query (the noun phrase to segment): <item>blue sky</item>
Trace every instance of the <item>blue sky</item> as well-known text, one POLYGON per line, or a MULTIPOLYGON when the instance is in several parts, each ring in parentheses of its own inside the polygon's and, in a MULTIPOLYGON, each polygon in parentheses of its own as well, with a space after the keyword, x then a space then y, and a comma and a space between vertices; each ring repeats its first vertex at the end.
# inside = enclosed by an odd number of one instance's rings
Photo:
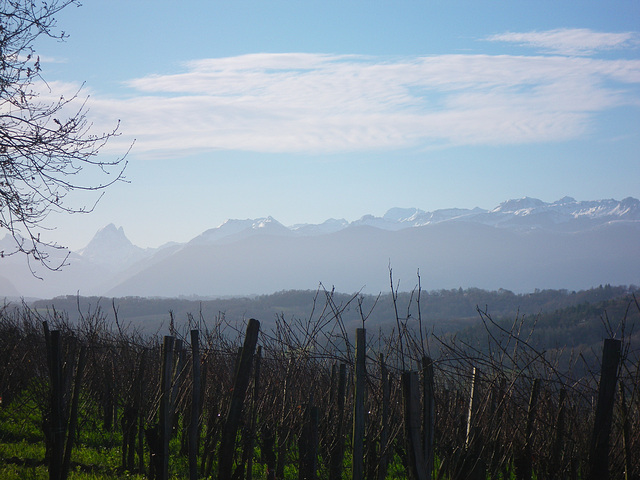
MULTIPOLYGON (((58 27, 70 35, 65 43, 41 40, 36 47, 43 61, 43 76, 53 97, 75 91, 84 83, 80 98, 88 97, 89 115, 97 131, 108 130, 120 120, 120 135, 103 152, 106 158, 123 153, 136 138, 128 157, 127 182, 111 187, 90 215, 50 215, 48 224, 57 228, 45 236, 76 249, 84 246, 98 229, 111 222, 123 227, 129 238, 139 246, 157 246, 169 240, 186 241, 229 218, 255 218, 271 215, 284 224, 319 223, 331 217, 354 220, 365 214, 381 215, 391 207, 416 207, 426 210, 451 207, 492 208, 505 199, 533 196, 549 202, 567 195, 583 200, 640 196, 640 4, 636 1, 589 2, 399 1, 109 1, 87 0, 81 8, 69 7, 58 15, 58 27)), ((69 196, 70 201, 88 202, 92 199, 69 196)))

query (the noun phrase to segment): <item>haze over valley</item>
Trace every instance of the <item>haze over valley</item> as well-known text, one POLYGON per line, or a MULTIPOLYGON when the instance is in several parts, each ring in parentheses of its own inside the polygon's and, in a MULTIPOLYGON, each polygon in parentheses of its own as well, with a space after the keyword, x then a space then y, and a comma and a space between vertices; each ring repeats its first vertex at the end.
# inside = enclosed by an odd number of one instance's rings
MULTIPOLYGON (((66 266, 59 271, 36 270, 37 278, 31 273, 23 257, 17 255, 3 260, 3 269, 0 273, 0 296, 48 298, 60 295, 72 295, 172 297, 184 296, 211 297, 268 294, 281 290, 316 289, 319 284, 344 292, 380 293, 390 291, 389 271, 391 267, 395 286, 407 292, 417 285, 419 271, 422 287, 427 290, 474 287, 491 290, 503 288, 518 292, 530 292, 536 289, 586 289, 603 284, 627 285, 640 283, 640 202, 636 199, 580 201, 566 197, 552 203, 526 197, 505 201, 491 210, 455 208, 427 212, 416 208, 392 208, 380 217, 366 215, 357 220, 329 219, 323 223, 285 226, 272 217, 243 220, 228 220, 218 227, 207 230, 187 243, 170 243, 155 249, 137 247, 129 241, 123 229, 110 224, 100 230, 85 248, 69 253, 66 266)), ((8 250, 11 239, 7 236, 1 243, 8 250)), ((54 252, 62 259, 67 252, 54 252)))

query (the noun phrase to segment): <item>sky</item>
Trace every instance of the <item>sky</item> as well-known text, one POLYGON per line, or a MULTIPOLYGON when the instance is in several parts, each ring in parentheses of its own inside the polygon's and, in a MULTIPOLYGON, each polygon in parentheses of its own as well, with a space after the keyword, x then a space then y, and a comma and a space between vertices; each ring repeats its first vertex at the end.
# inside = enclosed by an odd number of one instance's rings
MULTIPOLYGON (((127 153, 126 180, 109 187, 90 214, 76 215, 50 214, 43 237, 76 250, 86 245, 99 228, 111 223, 122 227, 133 244, 153 248, 169 241, 185 242, 230 218, 273 217, 284 224, 319 223, 330 218, 357 219, 366 214, 380 216, 393 207, 415 207, 428 211, 444 208, 493 208, 507 199, 529 196, 551 202, 568 195, 580 200, 640 198, 640 2, 632 1, 361 1, 235 1, 86 0, 81 7, 70 6, 57 15, 58 28, 69 35, 65 42, 41 38, 36 45, 47 87, 43 98, 74 94, 87 105, 94 132, 109 131, 119 123, 119 134, 100 153, 106 161, 127 153)), ((96 197, 67 196, 71 206, 92 205, 96 197)), ((88 172, 87 181, 105 181, 100 177, 88 172)))

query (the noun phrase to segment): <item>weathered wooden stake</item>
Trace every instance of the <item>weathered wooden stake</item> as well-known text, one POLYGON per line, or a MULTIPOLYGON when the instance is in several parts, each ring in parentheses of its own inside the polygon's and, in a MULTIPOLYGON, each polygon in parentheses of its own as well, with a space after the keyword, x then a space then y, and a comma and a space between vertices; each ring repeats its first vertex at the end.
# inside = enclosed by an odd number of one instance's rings
POLYGON ((601 373, 593 432, 591 440, 589 460, 590 464, 588 480, 607 480, 609 476, 609 439, 612 421, 618 368, 620 360, 621 346, 621 341, 614 339, 605 339, 603 350, 601 373))
MULTIPOLYGON (((201 413, 204 409, 206 397, 208 370, 208 363, 206 355, 202 360, 201 365, 201 392, 200 403, 201 413)), ((207 460, 209 457, 210 450, 214 449, 209 447, 209 428, 205 432, 205 438, 202 450, 203 452, 200 462, 200 468, 199 470, 201 477, 204 473, 206 468, 207 460)), ((198 430, 200 432, 204 425, 203 415, 201 414, 198 430)), ((198 452, 200 449, 200 441, 201 443, 200 435, 198 435, 198 452)))
POLYGON ((389 426, 390 404, 390 386, 389 373, 385 363, 383 354, 380 354, 382 398, 382 408, 379 453, 379 462, 377 476, 377 480, 384 480, 387 475, 389 460, 389 426))
POLYGON ((284 384, 282 396, 282 402, 280 416, 280 420, 277 433, 277 454, 276 465, 274 474, 275 478, 281 479, 284 478, 284 469, 287 462, 287 452, 291 433, 289 416, 287 410, 289 408, 288 399, 292 396, 291 391, 291 384, 294 366, 294 357, 290 356, 285 373, 284 384))
POLYGON ((346 389, 346 364, 341 363, 339 367, 338 382, 336 404, 336 410, 337 414, 333 440, 331 446, 329 472, 329 480, 340 480, 342 476, 344 453, 344 409, 346 389))
POLYGON ((623 382, 621 380, 620 385, 620 406, 622 415, 623 435, 624 458, 625 468, 624 474, 625 476, 625 480, 632 480, 636 478, 633 473, 633 455, 631 451, 631 428, 629 418, 629 414, 626 401, 626 396, 623 382))
POLYGON ((60 331, 56 330, 48 331, 48 328, 45 323, 45 334, 49 332, 49 343, 48 360, 50 372, 51 387, 50 408, 51 450, 49 468, 49 476, 50 480, 62 480, 62 468, 64 448, 65 429, 63 415, 63 400, 61 362, 61 348, 60 331))
POLYGON ((133 439, 129 447, 132 451, 131 452, 129 469, 135 469, 135 459, 132 457, 136 450, 138 455, 138 473, 144 474, 144 415, 142 405, 144 394, 145 362, 146 364, 146 351, 142 350, 139 360, 138 371, 136 377, 134 404, 137 414, 131 427, 133 439), (137 447, 135 443, 136 430, 137 431, 137 447))
POLYGON ((103 402, 103 423, 104 429, 108 432, 112 431, 114 422, 116 417, 115 410, 116 408, 114 400, 114 372, 113 357, 109 356, 105 363, 106 376, 104 380, 105 392, 105 398, 103 402))
POLYGON ((481 454, 480 435, 481 430, 478 424, 477 416, 478 412, 480 373, 477 368, 473 366, 471 387, 468 405, 468 409, 466 425, 466 433, 465 444, 466 448, 463 466, 466 477, 471 480, 484 480, 486 468, 481 454))
POLYGON ((366 330, 359 327, 356 331, 356 352, 354 396, 353 431, 352 480, 363 480, 364 468, 364 444, 365 422, 364 406, 365 390, 365 378, 366 374, 365 367, 366 337, 366 330))
POLYGON ((219 401, 209 399, 208 419, 205 437, 205 442, 203 447, 204 451, 204 455, 201 463, 200 474, 207 478, 212 477, 213 466, 213 462, 216 452, 216 446, 218 442, 218 438, 221 428, 220 412, 222 407, 219 401))
POLYGON ((423 356, 422 361, 423 393, 423 452, 426 471, 426 478, 430 480, 432 475, 434 464, 434 442, 435 420, 435 396, 433 364, 429 357, 423 356))
POLYGON ((415 480, 426 480, 427 476, 424 452, 421 439, 420 404, 419 386, 418 377, 416 372, 406 371, 402 373, 402 383, 404 414, 404 424, 408 464, 410 477, 415 480))
POLYGON ((192 387, 191 404, 190 421, 188 429, 188 446, 189 476, 190 480, 195 480, 199 477, 198 466, 198 442, 199 422, 201 410, 200 402, 201 398, 201 371, 199 341, 199 330, 191 330, 192 364, 192 387))
POLYGON ((558 403, 558 411, 555 424, 555 434, 552 446, 550 466, 549 477, 552 478, 558 478, 560 475, 562 454, 564 447, 564 438, 565 434, 564 430, 565 426, 565 415, 566 408, 565 404, 566 398, 566 391, 563 387, 560 391, 558 403))
POLYGON ((492 421, 487 447, 487 451, 490 456, 489 463, 489 469, 492 471, 501 471, 503 478, 508 478, 507 467, 505 459, 504 444, 502 437, 505 424, 504 418, 505 414, 506 379, 503 376, 497 383, 497 379, 492 382, 490 393, 491 400, 490 413, 492 421))
POLYGON ((186 375, 186 370, 185 366, 186 360, 186 350, 182 339, 176 339, 174 345, 174 359, 175 367, 173 371, 173 382, 171 392, 171 398, 170 402, 171 408, 172 426, 173 424, 173 416, 175 412, 175 407, 177 403, 178 396, 186 375))
POLYGON ((473 440, 473 427, 475 426, 476 405, 478 400, 477 398, 478 396, 476 391, 478 379, 477 378, 478 373, 477 372, 476 367, 473 367, 470 393, 469 397, 466 427, 465 444, 466 448, 470 447, 473 440))
POLYGON ((532 441, 533 425, 535 418, 540 387, 540 379, 535 378, 532 385, 528 407, 527 416, 527 420, 525 430, 525 441, 524 450, 520 459, 516 464, 516 476, 517 480, 531 480, 533 472, 532 457, 532 441))
POLYGON ((231 400, 223 429, 221 441, 218 456, 218 480, 230 480, 232 475, 235 445, 237 432, 240 421, 245 395, 250 379, 250 375, 253 357, 257 343, 260 323, 254 319, 250 319, 248 325, 240 359, 238 363, 231 400))
POLYGON ((246 480, 252 480, 253 460, 255 441, 256 437, 257 419, 258 406, 260 390, 260 371, 262 351, 262 346, 258 346, 255 357, 253 390, 251 412, 251 419, 249 435, 247 442, 248 457, 247 462, 246 480))
POLYGON ((78 420, 78 412, 80 389, 86 361, 86 347, 82 346, 80 350, 74 378, 74 384, 69 417, 68 430, 62 466, 61 478, 65 480, 68 476, 70 466, 70 462, 73 445, 75 439, 78 420))
POLYGON ((138 409, 129 404, 124 406, 121 423, 122 427, 122 468, 126 470, 132 471, 134 467, 135 453, 135 438, 137 429, 138 409))
POLYGON ((317 476, 318 433, 319 413, 318 407, 307 405, 304 412, 303 424, 298 443, 299 455, 299 471, 298 480, 315 480, 317 476))
POLYGON ((138 471, 141 475, 145 473, 144 446, 144 431, 145 423, 143 412, 140 408, 138 419, 138 442, 137 446, 138 456, 138 471))
POLYGON ((159 410, 159 445, 160 449, 157 453, 160 458, 155 463, 159 469, 155 472, 157 480, 168 480, 169 446, 172 428, 171 416, 171 386, 173 370, 173 356, 175 337, 171 336, 165 336, 163 340, 162 355, 161 378, 161 396, 159 410))
POLYGON ((276 456, 275 449, 276 437, 273 425, 269 423, 263 423, 261 427, 261 453, 263 457, 266 468, 266 480, 275 480, 276 456))

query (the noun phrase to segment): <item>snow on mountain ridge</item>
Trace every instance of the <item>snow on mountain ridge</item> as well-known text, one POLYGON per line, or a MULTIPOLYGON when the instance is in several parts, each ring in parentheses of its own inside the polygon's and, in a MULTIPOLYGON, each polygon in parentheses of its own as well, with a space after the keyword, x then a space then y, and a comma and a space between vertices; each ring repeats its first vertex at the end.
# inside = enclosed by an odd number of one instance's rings
MULTIPOLYGON (((121 227, 110 224, 99 230, 89 244, 77 253, 54 250, 51 255, 69 254, 66 267, 45 283, 35 279, 20 256, 2 258, 2 276, 10 278, 15 290, 5 283, 3 291, 18 291, 21 295, 46 297, 77 292, 102 295, 115 285, 130 284, 121 294, 190 294, 198 291, 178 286, 214 261, 212 269, 222 277, 262 265, 273 259, 299 259, 283 263, 291 267, 291 278, 283 279, 282 288, 300 285, 296 282, 309 272, 297 271, 294 264, 313 259, 314 267, 324 268, 325 262, 317 259, 334 256, 337 270, 316 272, 317 279, 346 277, 357 270, 363 279, 368 278, 363 272, 372 265, 375 256, 394 259, 420 252, 425 255, 422 261, 429 265, 442 259, 442 267, 435 268, 433 276, 441 281, 451 270, 450 266, 469 245, 474 246, 478 235, 486 238, 486 247, 480 248, 463 263, 481 262, 479 281, 484 278, 490 261, 501 263, 503 250, 497 249, 490 259, 485 252, 504 240, 518 248, 529 245, 511 259, 527 259, 531 249, 547 249, 530 265, 537 266, 546 263, 555 250, 565 248, 564 256, 574 254, 572 249, 566 249, 566 243, 581 238, 595 249, 577 256, 576 264, 563 270, 554 264, 553 271, 565 271, 567 283, 581 274, 585 258, 592 260, 593 281, 601 282, 603 278, 618 278, 617 282, 637 282, 636 253, 640 231, 640 201, 630 197, 620 200, 577 201, 569 196, 551 203, 529 198, 504 202, 492 210, 452 208, 428 212, 415 208, 392 208, 381 217, 366 215, 355 221, 330 219, 318 225, 304 224, 285 226, 271 217, 241 220, 228 220, 216 228, 207 230, 186 244, 174 244, 172 248, 143 249, 132 244, 121 227), (148 286, 164 277, 173 290, 160 291, 148 286), (189 270, 181 261, 191 255, 194 260, 189 270), (252 256, 256 244, 264 248, 257 259, 252 256), (361 263, 351 265, 346 259, 359 258, 361 263), (620 260, 609 261, 612 254, 620 255, 620 260), (143 282, 142 272, 150 272, 143 282), (338 253, 346 255, 338 261, 338 253)), ((543 285, 550 285, 544 271, 526 276, 543 285)), ((0 252, 16 241, 9 235, 0 241, 0 252)), ((202 283, 208 288, 231 289, 224 283, 215 288, 208 284, 215 279, 202 283)), ((418 260, 412 257, 405 262, 413 268, 418 260)), ((244 275, 233 295, 242 290, 244 275)), ((574 247, 579 250, 584 246, 581 239, 574 247)), ((557 265, 564 264, 563 256, 559 255, 557 265)), ((460 270, 456 275, 468 277, 460 270)))
POLYGON ((636 216, 640 217, 640 202, 632 197, 627 197, 619 202, 617 206, 612 210, 612 213, 622 216, 625 215, 631 215, 635 214, 636 216))
POLYGON ((390 209, 384 214, 382 218, 389 221, 398 222, 402 222, 413 221, 421 215, 422 215, 428 212, 415 208, 405 208, 395 207, 390 209))
MULTIPOLYGON (((477 207, 471 209, 457 208, 441 209, 428 212, 414 207, 408 208, 395 207, 390 209, 381 217, 366 215, 352 222, 341 219, 329 219, 320 224, 297 224, 287 227, 270 216, 253 219, 228 219, 217 227, 205 231, 187 243, 203 245, 233 241, 257 234, 284 236, 294 235, 311 236, 334 233, 350 226, 368 226, 390 231, 394 231, 452 221, 474 222, 504 228, 526 229, 547 228, 582 221, 573 228, 583 228, 585 220, 607 222, 621 219, 640 222, 640 201, 631 197, 618 201, 611 199, 591 201, 577 201, 571 197, 566 196, 550 203, 531 197, 507 200, 490 211, 477 207)), ((114 256, 127 257, 129 262, 132 257, 144 257, 145 250, 132 244, 126 237, 122 228, 110 224, 98 231, 88 246, 77 252, 86 258, 96 259, 109 258, 105 263, 110 262, 114 256)))
POLYGON ((488 211, 477 207, 472 210, 467 209, 453 208, 436 210, 432 212, 426 212, 420 217, 416 219, 414 226, 423 226, 431 224, 440 223, 446 221, 455 221, 466 220, 473 221, 474 217, 478 216, 478 215, 487 213, 488 211))
POLYGON ((226 242, 231 239, 236 240, 240 238, 257 234, 285 235, 289 235, 293 233, 291 228, 286 227, 272 217, 268 216, 255 219, 246 219, 242 220, 236 219, 229 219, 224 222, 218 227, 207 230, 198 236, 189 241, 188 244, 207 245, 223 241, 226 242))
POLYGON ((258 229, 277 228, 286 227, 276 220, 271 216, 255 220, 251 227, 253 230, 258 229))
POLYGON ((508 214, 521 217, 526 216, 546 214, 551 213, 559 223, 581 218, 602 219, 609 217, 620 217, 627 216, 634 220, 640 220, 640 201, 629 196, 621 201, 607 199, 592 201, 577 201, 571 197, 565 197, 553 203, 547 203, 537 199, 528 197, 523 198, 504 202, 489 212, 493 214, 508 214))
POLYGON ((549 205, 541 200, 529 197, 523 197, 519 199, 513 199, 503 202, 491 211, 491 213, 511 213, 517 215, 525 215, 529 213, 534 209, 542 206, 549 205))
POLYGON ((349 225, 348 221, 344 219, 337 219, 331 218, 320 224, 296 224, 289 227, 295 233, 302 236, 310 236, 334 233, 341 230, 349 225))

